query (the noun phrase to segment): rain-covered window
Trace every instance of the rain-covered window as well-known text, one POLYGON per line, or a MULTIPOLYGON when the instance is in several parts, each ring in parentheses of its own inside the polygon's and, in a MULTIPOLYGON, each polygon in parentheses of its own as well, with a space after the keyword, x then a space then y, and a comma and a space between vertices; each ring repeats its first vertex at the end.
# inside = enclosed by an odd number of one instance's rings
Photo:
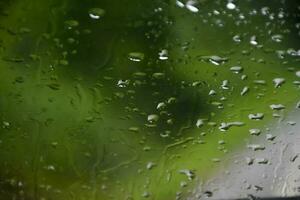
POLYGON ((246 199, 281 197, 295 197, 300 195, 300 2, 296 0, 0 0, 0 200, 161 200, 246 199))

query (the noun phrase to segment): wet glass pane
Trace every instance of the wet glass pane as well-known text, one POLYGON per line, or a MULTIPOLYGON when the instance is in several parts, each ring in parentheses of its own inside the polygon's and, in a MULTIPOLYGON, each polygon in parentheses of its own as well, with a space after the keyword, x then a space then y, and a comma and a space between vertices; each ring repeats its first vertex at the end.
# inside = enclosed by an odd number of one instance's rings
POLYGON ((230 199, 264 197, 294 197, 300 195, 300 74, 300 2, 295 0, 86 0, 0 0, 0 200, 132 200, 149 199, 153 200, 186 199, 230 199))

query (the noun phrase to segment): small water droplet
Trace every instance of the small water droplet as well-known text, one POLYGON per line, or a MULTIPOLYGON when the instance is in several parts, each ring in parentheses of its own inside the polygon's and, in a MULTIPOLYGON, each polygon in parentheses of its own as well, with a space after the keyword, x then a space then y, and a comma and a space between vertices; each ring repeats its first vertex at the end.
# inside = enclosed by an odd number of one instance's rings
POLYGON ((228 80, 224 80, 222 83, 221 87, 223 87, 221 88, 226 90, 229 89, 229 81, 228 80))
POLYGON ((250 129, 249 132, 251 135, 256 135, 257 136, 261 134, 261 130, 259 129, 250 129))
POLYGON ((193 170, 185 169, 181 170, 180 169, 179 173, 182 174, 186 175, 189 180, 193 180, 195 178, 195 174, 193 170))
POLYGON ((266 134, 266 139, 270 141, 272 141, 277 137, 272 135, 273 134, 266 134))
POLYGON ((285 109, 285 106, 281 104, 274 104, 270 105, 270 108, 273 110, 280 110, 285 109))
POLYGON ((262 120, 264 118, 264 114, 262 113, 257 113, 255 114, 250 114, 248 115, 249 119, 254 120, 262 120))
POLYGON ((67 20, 66 22, 65 20, 65 24, 69 30, 70 29, 71 29, 78 26, 79 24, 79 22, 75 20, 67 20))
POLYGON ((160 51, 159 54, 159 59, 162 60, 168 60, 168 51, 165 49, 164 49, 160 51))
POLYGON ((186 6, 187 9, 192 12, 195 13, 199 12, 199 10, 196 6, 197 2, 193 0, 188 0, 185 6, 186 6))
POLYGON ((196 123, 196 127, 200 128, 201 127, 204 125, 204 120, 202 119, 198 119, 196 123))
POLYGON ((93 8, 89 10, 89 16, 93 19, 99 19, 105 15, 105 10, 100 8, 93 8))
POLYGON ((275 83, 275 88, 279 88, 280 87, 285 83, 285 79, 283 78, 277 78, 273 79, 273 81, 274 85, 275 83))
POLYGON ((228 60, 228 58, 222 57, 215 55, 211 55, 213 56, 200 56, 200 60, 203 61, 209 62, 213 64, 218 66, 219 65, 226 63, 228 60))
POLYGON ((159 120, 159 116, 155 114, 150 114, 152 115, 148 115, 147 119, 149 123, 154 123, 158 121, 159 120))
POLYGON ((226 9, 233 10, 237 7, 236 6, 234 3, 230 2, 228 2, 226 6, 228 8, 226 9))
POLYGON ((243 88, 241 92, 241 96, 242 96, 246 95, 249 91, 249 86, 248 88, 247 86, 243 88))
POLYGON ((265 150, 265 147, 261 145, 257 144, 251 144, 247 145, 248 148, 254 150, 252 151, 265 150))
POLYGON ((243 71, 243 67, 239 66, 234 66, 230 68, 231 71, 237 74, 242 72, 243 71))
POLYGON ((144 58, 144 54, 140 52, 132 52, 130 53, 129 54, 129 59, 132 61, 137 62, 141 62, 144 58))

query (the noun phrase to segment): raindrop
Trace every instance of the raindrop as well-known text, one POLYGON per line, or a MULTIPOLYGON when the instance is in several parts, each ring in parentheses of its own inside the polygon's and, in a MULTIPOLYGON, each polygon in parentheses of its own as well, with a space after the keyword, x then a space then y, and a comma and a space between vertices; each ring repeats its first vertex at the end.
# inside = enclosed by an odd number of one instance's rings
POLYGON ((166 104, 164 102, 160 102, 159 104, 158 102, 157 109, 160 110, 164 110, 162 109, 166 108, 166 104))
POLYGON ((200 60, 212 63, 213 64, 218 66, 219 65, 226 63, 228 60, 228 58, 218 56, 214 55, 210 56, 200 56, 200 60))
POLYGON ((296 108, 300 109, 300 101, 296 104, 296 108))
POLYGON ((239 66, 234 66, 230 68, 231 71, 237 74, 242 72, 243 71, 243 67, 239 66))
POLYGON ((265 150, 265 147, 261 145, 257 144, 249 144, 247 147, 250 149, 254 150, 252 151, 265 150))
POLYGON ((245 125, 245 123, 241 122, 234 122, 224 123, 225 122, 221 123, 220 128, 219 126, 219 130, 224 131, 228 130, 229 128, 235 126, 239 127, 245 125))
POLYGON ((123 88, 127 87, 129 85, 130 81, 128 80, 119 80, 117 84, 118 87, 123 88))
POLYGON ((265 158, 256 158, 255 161, 259 164, 268 164, 269 160, 265 158))
POLYGON ((230 2, 228 2, 226 6, 228 8, 226 9, 233 10, 237 7, 236 6, 234 3, 230 2))
POLYGON ((193 180, 195 178, 195 174, 193 170, 183 169, 184 170, 180 170, 179 173, 182 174, 186 175, 189 180, 193 180))
POLYGON ((192 0, 188 0, 190 1, 187 1, 186 6, 186 8, 190 11, 195 13, 199 12, 199 10, 196 6, 196 1, 192 0))
POLYGON ((149 170, 151 170, 154 166, 155 168, 156 164, 152 162, 151 162, 147 163, 146 169, 147 168, 149 170))
POLYGON ((250 39, 250 44, 254 45, 254 46, 258 45, 257 38, 256 36, 252 36, 250 39))
POLYGON ((71 29, 78 26, 79 24, 79 22, 75 20, 67 20, 66 22, 65 20, 65 24, 69 30, 70 29, 71 29))
POLYGON ((255 84, 262 85, 266 85, 266 81, 264 80, 255 80, 253 81, 255 84))
POLYGON ((276 35, 274 35, 271 37, 273 41, 277 42, 279 42, 277 43, 282 42, 283 36, 278 34, 276 35))
POLYGON ((276 78, 274 79, 273 80, 274 85, 275 83, 275 88, 277 88, 281 87, 281 85, 285 83, 285 79, 283 78, 276 78))
POLYGON ((232 38, 234 42, 240 43, 241 42, 241 38, 240 35, 234 35, 236 36, 232 36, 234 37, 232 38))
POLYGON ((130 53, 129 54, 129 59, 132 61, 137 62, 141 62, 144 58, 144 54, 140 52, 132 52, 130 53))
POLYGON ((300 71, 298 71, 294 74, 296 74, 296 76, 300 78, 300 71))
POLYGON ((250 114, 248 115, 249 119, 254 120, 262 120, 264 118, 264 114, 262 113, 257 113, 255 114, 250 114))
POLYGON ((215 90, 210 90, 209 95, 212 96, 217 94, 215 90))
POLYGON ((5 129, 9 128, 10 127, 10 123, 6 121, 3 121, 2 123, 2 127, 5 129))
POLYGON ((165 76, 165 74, 160 72, 155 72, 157 73, 153 73, 152 77, 156 79, 163 79, 165 76))
POLYGON ((249 86, 248 88, 247 86, 243 88, 241 92, 241 96, 242 96, 246 95, 249 91, 249 86))
POLYGON ((257 136, 261 134, 261 130, 259 129, 250 129, 249 132, 251 135, 256 135, 257 136))
POLYGON ((209 191, 206 191, 203 193, 206 198, 212 197, 213 196, 213 192, 209 191))
POLYGON ((93 8, 89 10, 89 16, 93 19, 99 19, 105 15, 105 10, 104 10, 100 8, 93 8))
POLYGON ((176 0, 176 5, 179 7, 184 8, 185 7, 184 3, 180 2, 182 1, 176 0))
POLYGON ((221 88, 226 90, 229 89, 229 85, 228 87, 229 83, 229 81, 228 80, 224 80, 222 83, 221 87, 223 87, 221 88))
POLYGON ((148 115, 147 119, 150 123, 154 123, 158 121, 159 120, 159 116, 155 114, 150 114, 152 115, 148 115))
POLYGON ((266 134, 266 139, 270 141, 272 141, 277 137, 272 135, 273 134, 266 134))
POLYGON ((196 127, 200 128, 201 127, 204 125, 204 120, 202 119, 198 119, 196 123, 196 127))
POLYGON ((246 161, 247 165, 252 165, 254 161, 254 159, 249 157, 246 157, 246 161))
POLYGON ((160 51, 159 54, 159 59, 162 60, 167 60, 168 58, 168 51, 165 49, 164 49, 160 51))
POLYGON ((150 196, 150 193, 146 191, 144 193, 143 191, 142 197, 147 198, 151 197, 150 196))
POLYGON ((280 110, 285 109, 285 106, 281 104, 274 104, 270 105, 270 108, 273 110, 280 110))

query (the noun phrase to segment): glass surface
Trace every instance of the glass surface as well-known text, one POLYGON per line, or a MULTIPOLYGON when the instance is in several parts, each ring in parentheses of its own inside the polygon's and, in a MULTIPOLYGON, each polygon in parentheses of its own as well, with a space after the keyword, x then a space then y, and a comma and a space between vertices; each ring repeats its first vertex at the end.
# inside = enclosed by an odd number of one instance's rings
POLYGON ((114 199, 118 200, 145 199, 161 200, 178 199, 221 199, 267 197, 293 197, 300 194, 300 87, 300 1, 294 0, 83 0, 0 0, 0 200, 101 200, 114 199))

